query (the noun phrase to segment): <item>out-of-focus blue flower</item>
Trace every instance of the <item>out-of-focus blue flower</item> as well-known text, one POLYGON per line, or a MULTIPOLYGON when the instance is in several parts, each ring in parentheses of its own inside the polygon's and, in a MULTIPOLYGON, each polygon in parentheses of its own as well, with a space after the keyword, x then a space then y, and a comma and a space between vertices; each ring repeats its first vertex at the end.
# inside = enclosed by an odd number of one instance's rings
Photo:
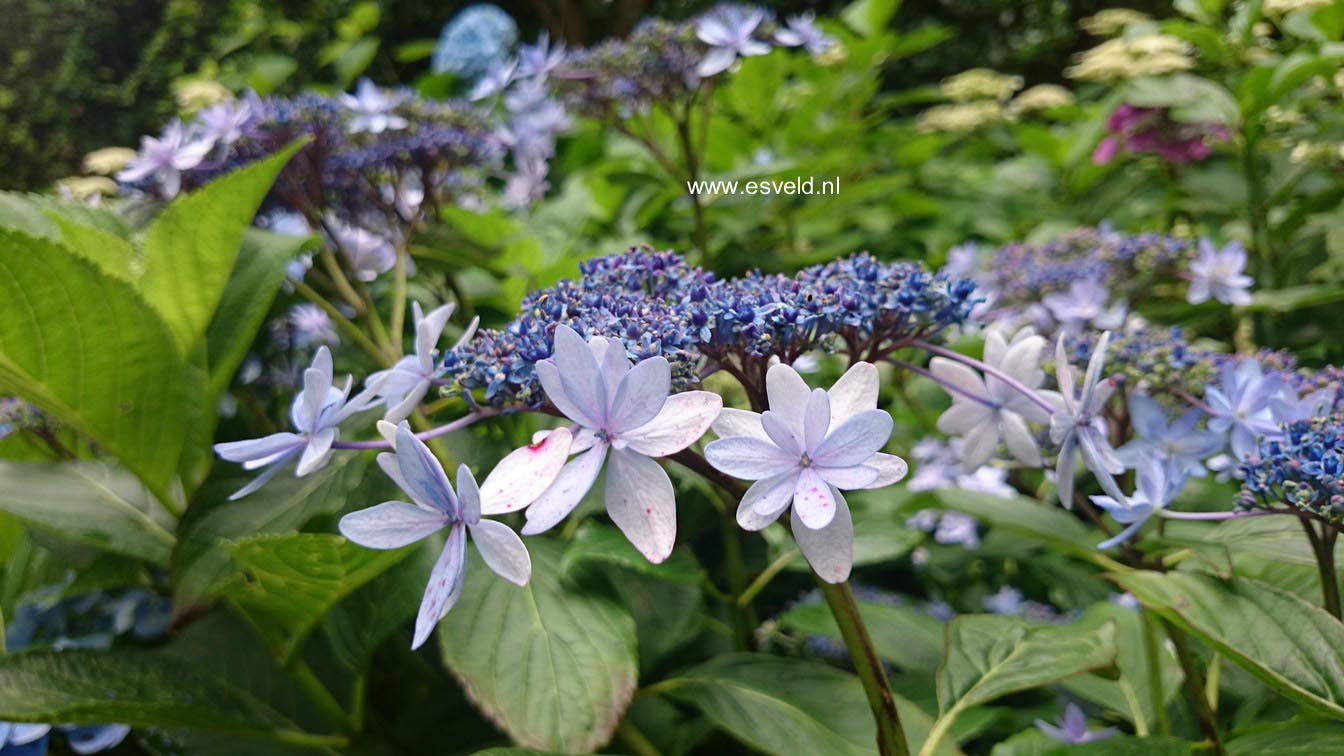
POLYGON ((338 221, 333 221, 330 225, 332 240, 349 262, 359 280, 369 282, 376 280, 379 275, 390 270, 395 266, 397 253, 391 242, 387 238, 365 228, 346 225, 338 221))
POLYGON ((566 54, 565 46, 561 43, 551 46, 548 33, 543 32, 535 45, 521 45, 518 51, 516 76, 521 77, 535 77, 544 79, 560 66, 565 60, 566 54))
POLYGON ((1208 239, 1200 239, 1197 257, 1189 263, 1191 280, 1186 299, 1193 304, 1202 303, 1212 298, 1225 304, 1243 306, 1251 303, 1252 297, 1249 290, 1254 280, 1244 273, 1247 262, 1247 252, 1239 242, 1232 241, 1219 250, 1208 239))
POLYGON ((987 596, 982 600, 984 608, 994 614, 1007 615, 1019 614, 1024 608, 1024 598, 1021 591, 1011 586, 1004 585, 994 594, 987 596))
POLYGON ((517 66, 517 60, 494 61, 474 84, 468 95, 468 99, 474 102, 493 96, 502 92, 512 83, 517 66))
POLYGON ((118 181, 129 183, 139 182, 152 177, 165 198, 175 197, 181 189, 181 172, 195 167, 202 162, 214 146, 213 142, 206 139, 190 139, 181 120, 174 120, 168 124, 158 138, 142 136, 140 152, 117 175, 118 181))
POLYGON ((216 104, 202 110, 197 115, 197 122, 200 128, 200 137, 214 145, 228 147, 243 136, 244 129, 254 116, 248 100, 239 101, 230 99, 216 104))
POLYGON ((81 756, 97 753, 116 747, 129 735, 131 729, 128 725, 118 724, 109 724, 105 725, 63 725, 58 728, 65 736, 72 751, 81 756))
POLYGON ((730 4, 720 6, 703 15, 696 23, 696 36, 710 48, 695 70, 702 77, 711 77, 728 69, 738 58, 763 55, 771 52, 770 44, 753 36, 766 17, 765 12, 758 8, 730 4))
POLYGON ((1132 496, 1117 498, 1110 496, 1090 496, 1091 500, 1114 518, 1119 523, 1126 526, 1119 534, 1098 544, 1097 549, 1108 549, 1127 541, 1157 512, 1165 507, 1184 486, 1187 479, 1184 475, 1171 477, 1167 468, 1160 459, 1145 456, 1139 465, 1137 490, 1132 496))
POLYGON ((433 53, 431 67, 434 73, 447 73, 466 79, 477 79, 483 75, 491 65, 505 61, 518 39, 518 28, 511 16, 496 6, 488 4, 473 4, 459 11, 443 28, 433 53))
POLYGON ((292 347, 302 349, 317 344, 333 345, 339 343, 339 337, 330 316, 318 304, 302 303, 292 307, 286 317, 290 337, 289 342, 292 347))
POLYGON ((1219 433, 1196 429, 1203 413, 1196 409, 1190 409, 1173 422, 1169 422, 1162 406, 1147 396, 1135 394, 1129 397, 1127 402, 1131 423, 1138 437, 1118 449, 1117 455, 1130 469, 1139 467, 1143 457, 1152 457, 1168 467, 1174 476, 1187 476, 1204 477, 1208 472, 1203 462, 1223 447, 1224 439, 1219 433))
POLYGON ((1089 730, 1086 715, 1076 704, 1069 703, 1061 718, 1053 725, 1040 720, 1035 721, 1036 728, 1058 742, 1077 745, 1094 742, 1110 737, 1117 732, 1117 728, 1111 727, 1095 731, 1089 730))
POLYGON ((1258 436, 1276 436, 1279 430, 1270 407, 1271 401, 1279 396, 1283 386, 1280 376, 1264 373, 1259 363, 1252 359, 1243 359, 1237 362, 1227 362, 1221 367, 1219 384, 1207 386, 1205 396, 1212 418, 1209 422, 1209 428, 1218 433, 1230 433, 1231 450, 1238 459, 1243 459, 1257 450, 1258 436))
POLYGON ((774 41, 781 46, 790 47, 802 47, 809 53, 813 55, 820 55, 830 49, 836 43, 835 39, 821 31, 815 24, 815 13, 808 11, 802 14, 788 18, 785 27, 777 30, 774 36, 774 41))
POLYGON ((365 132, 376 135, 384 132, 404 129, 409 126, 409 121, 404 117, 394 112, 409 96, 405 93, 382 89, 366 78, 361 78, 354 95, 342 93, 339 98, 344 107, 352 113, 347 127, 350 133, 355 134, 365 132))
POLYGON ((1041 301, 1045 308, 1059 325, 1067 331, 1078 332, 1089 326, 1102 330, 1117 329, 1123 324, 1128 307, 1122 302, 1108 304, 1109 292, 1099 279, 1090 278, 1073 282, 1066 292, 1053 292, 1044 296, 1041 301))
MULTIPOLYGON (((416 337, 414 354, 403 357, 390 369, 371 374, 366 380, 366 385, 376 387, 378 398, 389 408, 383 420, 396 424, 408 417, 428 392, 433 380, 437 377, 438 367, 435 360, 438 342, 455 308, 455 304, 444 305, 425 314, 419 302, 413 302, 413 319, 416 337)), ((458 343, 469 340, 474 333, 478 320, 474 318, 458 343)))

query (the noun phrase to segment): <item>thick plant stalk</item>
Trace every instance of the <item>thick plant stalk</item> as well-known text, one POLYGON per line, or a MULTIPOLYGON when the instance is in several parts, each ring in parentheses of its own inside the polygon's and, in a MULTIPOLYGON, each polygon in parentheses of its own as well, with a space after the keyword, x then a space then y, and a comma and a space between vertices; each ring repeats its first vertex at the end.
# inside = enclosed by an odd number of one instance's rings
POLYGON ((1318 568, 1322 589, 1323 604, 1326 611, 1337 619, 1341 619, 1341 601, 1334 555, 1334 548, 1338 533, 1328 526, 1323 526, 1321 534, 1317 533, 1308 519, 1302 519, 1302 524, 1312 545, 1318 568))
POLYGON ((1204 678, 1190 648, 1188 639, 1184 632, 1169 621, 1163 619, 1163 625, 1172 642, 1183 673, 1186 696, 1194 712, 1201 733, 1209 743, 1210 752, 1215 756, 1226 756, 1226 751, 1222 743, 1215 713, 1209 703, 1204 678))
POLYGON ((877 726, 877 738, 878 752, 884 756, 909 756, 908 746, 895 702, 895 698, 885 674, 884 668, 861 616, 849 583, 832 584, 818 579, 818 583, 841 633, 865 692, 877 726))

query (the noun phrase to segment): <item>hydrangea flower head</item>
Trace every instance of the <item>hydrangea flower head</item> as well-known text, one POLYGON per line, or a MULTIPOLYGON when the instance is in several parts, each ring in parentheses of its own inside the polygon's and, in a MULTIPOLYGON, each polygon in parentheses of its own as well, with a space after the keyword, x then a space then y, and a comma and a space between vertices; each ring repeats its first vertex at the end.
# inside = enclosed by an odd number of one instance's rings
POLYGON ((227 100, 201 110, 197 115, 204 140, 214 145, 231 145, 243 136, 244 129, 253 117, 252 108, 248 101, 227 100))
POLYGON ((846 580, 852 565, 853 523, 841 490, 885 487, 902 479, 909 468, 901 458, 881 452, 893 429, 891 416, 878 408, 878 374, 873 364, 860 362, 853 366, 830 390, 811 389, 790 365, 776 364, 766 375, 770 409, 762 414, 726 408, 714 428, 720 438, 706 446, 705 456, 716 469, 734 477, 756 481, 741 500, 737 514, 738 523, 747 530, 760 530, 774 521, 790 504, 794 538, 817 574, 832 584, 846 580))
POLYGON ((1274 508, 1288 505, 1326 518, 1336 523, 1344 522, 1344 414, 1333 412, 1327 415, 1285 424, 1279 437, 1262 439, 1255 453, 1239 465, 1243 484, 1240 498, 1242 507, 1274 508))
POLYGON ((815 24, 815 14, 810 10, 799 15, 789 17, 784 27, 775 32, 774 41, 781 46, 790 47, 801 47, 814 56, 823 54, 836 44, 836 40, 819 29, 815 24))
POLYGON ((466 464, 458 467, 456 492, 439 462, 428 448, 404 423, 396 429, 395 453, 379 454, 378 464, 414 502, 390 501, 343 516, 339 524, 340 532, 351 541, 375 549, 397 549, 413 543, 449 527, 448 539, 433 569, 417 617, 412 649, 419 648, 460 597, 466 576, 466 541, 469 533, 486 565, 510 582, 525 586, 531 575, 531 560, 519 536, 504 524, 481 517, 487 511, 474 477, 466 464))
POLYGON ((592 487, 605 462, 607 470, 604 497, 607 512, 630 541, 652 563, 662 562, 669 556, 675 543, 676 521, 674 490, 670 479, 655 459, 676 453, 698 440, 720 413, 722 398, 707 391, 690 391, 671 395, 671 371, 667 359, 657 355, 632 364, 621 342, 595 336, 587 341, 569 326, 559 325, 555 328, 552 357, 535 364, 547 399, 576 426, 570 452, 581 454, 565 465, 556 480, 526 511, 527 521, 522 533, 529 535, 547 531, 572 511, 592 487))
POLYGON ((460 11, 443 27, 431 59, 431 67, 434 73, 449 73, 469 80, 481 77, 490 66, 503 62, 518 39, 518 26, 509 14, 495 5, 480 3, 467 6, 460 11))

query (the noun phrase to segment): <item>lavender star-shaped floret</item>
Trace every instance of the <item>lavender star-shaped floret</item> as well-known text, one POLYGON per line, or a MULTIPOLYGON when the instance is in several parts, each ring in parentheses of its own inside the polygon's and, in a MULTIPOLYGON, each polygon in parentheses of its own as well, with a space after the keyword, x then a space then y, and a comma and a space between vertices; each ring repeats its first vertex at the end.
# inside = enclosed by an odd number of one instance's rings
MULTIPOLYGON (((414 354, 402 357, 392 368, 371 374, 366 380, 366 386, 378 386, 379 399, 388 407, 384 420, 395 423, 407 418, 428 392, 438 373, 436 358, 436 346, 448 321, 455 309, 452 303, 437 308, 426 315, 418 302, 413 302, 413 311, 416 337, 414 354)), ((469 340, 474 333, 479 320, 474 318, 455 347, 469 340)))
POLYGON ((469 534, 486 566, 514 584, 526 585, 531 575, 531 560, 521 539, 507 525, 481 517, 492 512, 467 465, 458 467, 456 493, 440 463, 429 449, 404 423, 395 432, 394 453, 379 454, 377 460, 381 468, 414 502, 393 500, 345 515, 339 523, 340 532, 351 541, 373 549, 398 549, 448 528, 447 541, 431 573, 417 617, 412 649, 419 648, 460 597, 466 578, 466 541, 469 534))
POLYGON ((1208 425, 1210 430, 1222 434, 1230 434, 1231 449, 1238 460, 1255 453, 1259 436, 1277 436, 1279 431, 1271 405, 1281 394, 1283 386, 1280 376, 1263 372, 1260 363, 1254 359, 1244 358, 1239 360, 1225 362, 1221 368, 1219 384, 1209 384, 1205 390, 1205 399, 1212 417, 1208 425))
POLYGON ((1086 716, 1080 707, 1070 702, 1066 707, 1062 717, 1053 725, 1040 720, 1034 721, 1037 728, 1051 738, 1060 742, 1077 745, 1100 741, 1113 735, 1118 731, 1114 726, 1095 731, 1089 730, 1086 716))
POLYGON ((716 469, 734 477, 756 481, 741 500, 737 513, 738 523, 747 530, 760 530, 773 522, 790 504, 794 538, 817 574, 830 583, 844 582, 852 567, 853 523, 841 490, 887 487, 904 477, 909 467, 898 457, 880 452, 892 433, 893 422, 889 414, 877 408, 878 376, 875 366, 860 361, 829 390, 811 390, 793 367, 782 363, 771 367, 765 378, 770 409, 762 414, 726 408, 714 428, 720 438, 706 446, 705 456, 716 469))
POLYGON ((766 17, 761 9, 729 5, 718 8, 700 18, 695 27, 696 36, 710 48, 696 68, 696 73, 702 77, 710 77, 725 71, 740 57, 748 57, 768 54, 771 49, 770 44, 752 37, 766 17))
POLYGON ((1065 347, 1065 340, 1062 335, 1056 344, 1056 367, 1063 408, 1051 417, 1051 440, 1058 445, 1057 481, 1059 498, 1066 508, 1071 508, 1074 488, 1075 451, 1081 452, 1085 465, 1096 476, 1104 491, 1118 502, 1125 499, 1113 476, 1121 474, 1125 468, 1106 438, 1104 419, 1100 415, 1114 388, 1113 383, 1101 377, 1111 334, 1105 332, 1101 337, 1089 361, 1081 392, 1077 393, 1076 378, 1065 347))
POLYGON ((1243 306, 1251 303, 1252 296, 1249 290, 1255 280, 1244 273, 1248 256, 1244 247, 1238 242, 1230 242, 1221 249, 1217 249, 1209 239, 1200 239, 1197 256, 1191 261, 1189 266, 1190 282, 1187 299, 1191 304, 1199 304, 1212 298, 1225 304, 1243 306))
POLYGON ((140 152, 117 175, 118 181, 130 183, 137 182, 153 176, 164 197, 169 198, 175 197, 181 189, 181 172, 199 166, 214 146, 214 142, 203 139, 190 139, 181 121, 175 120, 168 124, 158 138, 142 136, 140 152))
POLYGON ((526 511, 525 536, 546 531, 568 515, 589 491, 606 462, 607 472, 604 496, 607 512, 633 545, 652 563, 664 562, 675 544, 676 523, 674 491, 668 475, 654 459, 681 451, 701 437, 719 415, 723 400, 715 393, 693 390, 671 395, 671 367, 663 356, 652 356, 632 365, 621 341, 595 337, 586 342, 573 328, 559 324, 554 331, 552 357, 536 363, 535 369, 547 397, 559 412, 576 424, 571 452, 582 454, 566 464, 555 481, 526 511))
POLYGON ((1204 413, 1197 409, 1190 409, 1174 421, 1169 422, 1161 405, 1143 394, 1134 394, 1128 398, 1127 405, 1131 423, 1138 437, 1117 449, 1117 455, 1128 467, 1137 468, 1144 457, 1152 457, 1167 465, 1174 475, 1202 477, 1208 473, 1204 461, 1218 452, 1223 447, 1224 440, 1221 434, 1206 430, 1198 430, 1198 424, 1204 413))
POLYGON ((257 478, 231 496, 230 500, 239 499, 257 490, 277 474, 290 460, 299 459, 294 473, 300 478, 322 468, 330 458, 334 443, 339 436, 339 425, 353 415, 376 405, 379 387, 374 385, 351 399, 352 378, 347 376, 343 389, 335 389, 331 352, 326 346, 321 346, 315 356, 311 367, 304 372, 304 389, 294 398, 291 408, 291 420, 296 432, 280 432, 257 439, 216 444, 213 449, 224 460, 241 463, 245 470, 265 469, 257 478))

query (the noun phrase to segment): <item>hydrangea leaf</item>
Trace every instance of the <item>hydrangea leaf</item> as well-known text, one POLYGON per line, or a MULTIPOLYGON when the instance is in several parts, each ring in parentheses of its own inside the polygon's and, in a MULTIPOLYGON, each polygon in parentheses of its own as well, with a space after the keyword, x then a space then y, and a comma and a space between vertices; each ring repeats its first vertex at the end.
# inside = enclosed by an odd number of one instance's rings
POLYGON ((360 671, 366 669, 378 647, 401 627, 408 624, 416 615, 437 552, 429 547, 430 541, 420 543, 420 553, 413 553, 342 600, 331 611, 321 627, 333 656, 349 671, 360 671))
POLYGON ((1344 625, 1319 607, 1267 583, 1244 578, 1227 581, 1192 573, 1162 573, 1138 571, 1111 575, 1111 579, 1136 596, 1140 602, 1221 653, 1283 695, 1327 716, 1344 720, 1344 625))
POLYGON ((0 355, 0 390, 26 399, 96 442, 141 478, 160 500, 168 499, 181 448, 163 441, 188 437, 193 407, 200 392, 200 373, 180 360, 171 335, 156 313, 127 282, 115 278, 60 245, 17 232, 0 230, 0 355))
MULTIPOLYGON (((761 654, 731 654, 715 658, 663 683, 670 697, 699 709, 720 728, 754 749, 783 756, 810 756, 823 753, 838 756, 864 756, 875 752, 876 728, 860 682, 854 675, 820 663, 761 654)), ((931 718, 914 703, 897 696, 897 707, 911 752, 924 742, 932 724, 931 718)), ((958 754, 956 747, 949 742, 934 752, 940 754, 958 754)))
MULTIPOLYGON (((1069 678, 1062 683, 1065 688, 1075 694, 1123 715, 1141 731, 1153 731, 1157 720, 1152 704, 1149 669, 1146 657, 1146 644, 1151 636, 1145 635, 1143 615, 1138 611, 1109 602, 1101 602, 1087 609, 1084 615, 1085 620, 1109 620, 1115 623, 1117 647, 1116 666, 1119 674, 1112 679, 1097 675, 1081 675, 1069 678)), ((1160 668, 1162 699, 1169 702, 1179 692, 1182 675, 1174 653, 1160 642, 1157 651, 1160 668)))
POLYGON ((704 577, 703 570, 688 549, 676 549, 665 562, 654 564, 641 555, 623 534, 616 528, 590 520, 583 523, 567 548, 561 563, 561 572, 566 575, 583 563, 597 561, 626 568, 668 581, 699 583, 704 577))
POLYGON ((317 533, 260 534, 225 546, 234 562, 245 572, 222 587, 222 591, 255 627, 278 659, 286 661, 299 651, 308 635, 339 601, 407 556, 411 549, 379 550, 363 548, 337 535, 317 533))
MULTIPOLYGON (((987 703, 1008 694, 1040 686, 1113 664, 1116 658, 1115 627, 1112 622, 1077 622, 1060 626, 1033 625, 1017 617, 989 615, 965 615, 952 620, 947 626, 945 658, 938 674, 937 695, 941 712, 930 735, 930 743, 938 743, 960 714, 973 707, 987 703)), ((931 753, 927 743, 920 756, 931 753)))
POLYGON ((136 477, 122 467, 100 461, 36 462, 0 461, 0 509, 27 521, 104 550, 128 556, 166 567, 176 541, 171 529, 173 520, 136 477))
POLYGON ((565 752, 591 752, 607 742, 634 694, 637 674, 634 621, 622 607, 605 597, 560 584, 561 545, 533 538, 528 543, 533 565, 531 582, 525 587, 515 586, 492 573, 472 551, 466 585, 460 601, 435 631, 444 661, 483 712, 521 746, 565 752))
MULTIPOLYGON (((259 534, 285 532, 298 529, 315 516, 340 512, 369 469, 368 459, 360 455, 336 455, 324 469, 302 478, 284 473, 252 495, 240 501, 229 502, 226 497, 240 486, 236 478, 208 482, 196 499, 180 529, 178 546, 173 559, 177 596, 183 600, 199 599, 216 591, 234 569, 230 556, 220 545, 220 541, 236 540, 259 534)), ((379 472, 369 476, 380 482, 385 479, 379 472)))
POLYGON ((257 209, 281 170, 303 143, 297 142, 269 157, 233 172, 173 201, 150 225, 144 244, 144 268, 138 284, 146 299, 163 317, 172 333, 177 353, 186 356, 201 339, 223 295, 238 256, 244 232, 249 226, 257 209))
POLYGON ((101 651, 78 650, 40 651, 0 657, 0 721, 59 723, 115 722, 138 726, 178 727, 263 734, 292 727, 282 716, 247 692, 231 687, 190 664, 157 653, 101 651))

